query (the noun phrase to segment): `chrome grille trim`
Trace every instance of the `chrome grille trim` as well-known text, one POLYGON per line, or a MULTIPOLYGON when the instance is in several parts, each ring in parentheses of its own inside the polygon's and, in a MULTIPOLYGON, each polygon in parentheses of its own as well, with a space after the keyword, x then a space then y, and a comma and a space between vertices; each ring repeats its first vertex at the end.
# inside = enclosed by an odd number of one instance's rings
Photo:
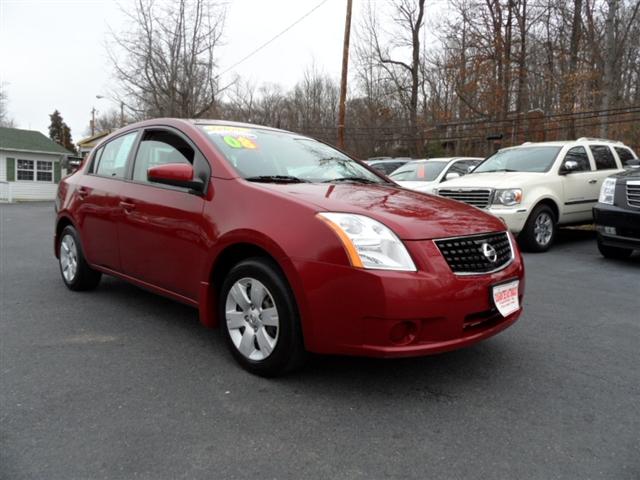
POLYGON ((443 189, 438 189, 437 194, 443 197, 463 202, 476 207, 486 209, 491 205, 493 198, 493 189, 487 188, 441 188, 443 189))
POLYGON ((633 207, 640 208, 640 181, 628 181, 626 185, 626 192, 627 204, 633 207))
MULTIPOLYGON (((501 232, 495 232, 458 237, 454 237, 438 239, 433 240, 433 241, 454 274, 459 276, 486 275, 498 272, 506 268, 513 263, 515 256, 515 251, 513 241, 511 235, 506 231, 501 232), (492 237, 497 242, 505 240, 498 237, 505 235, 508 241, 509 254, 505 260, 501 264, 490 270, 474 271, 456 270, 456 262, 450 262, 451 254, 445 250, 449 247, 445 244, 454 242, 470 244, 471 242, 475 243, 476 248, 478 243, 486 239, 489 244, 492 237)), ((457 263, 461 263, 459 260, 457 263)))

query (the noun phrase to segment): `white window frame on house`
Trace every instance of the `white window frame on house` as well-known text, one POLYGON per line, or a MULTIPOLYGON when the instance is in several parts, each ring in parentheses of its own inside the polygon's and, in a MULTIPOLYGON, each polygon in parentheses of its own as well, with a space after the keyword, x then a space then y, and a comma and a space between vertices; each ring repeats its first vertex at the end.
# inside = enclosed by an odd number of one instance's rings
POLYGON ((54 183, 54 168, 53 161, 46 160, 16 159, 16 181, 47 183, 54 183), (30 174, 31 178, 20 178, 20 173, 23 172, 30 174), (28 162, 27 164, 23 163, 20 162, 28 162))

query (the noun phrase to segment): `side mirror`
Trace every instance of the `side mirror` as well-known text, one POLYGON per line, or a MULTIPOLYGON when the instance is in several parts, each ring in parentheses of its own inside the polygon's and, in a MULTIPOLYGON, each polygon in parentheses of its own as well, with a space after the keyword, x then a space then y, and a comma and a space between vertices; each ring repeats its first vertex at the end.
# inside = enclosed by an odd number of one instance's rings
POLYGON ((459 173, 455 172, 450 172, 445 175, 444 180, 450 180, 455 178, 459 178, 461 176, 459 173))
POLYGON ((147 179, 151 182, 191 189, 193 192, 200 193, 203 191, 204 183, 199 179, 194 179, 194 170, 192 164, 178 163, 170 163, 151 167, 147 171, 147 179))
POLYGON ((470 165, 467 169, 467 174, 472 172, 476 167, 478 165, 470 165))
POLYGON ((574 160, 566 160, 563 165, 560 173, 565 174, 573 172, 577 170, 578 170, 579 166, 578 162, 574 160))

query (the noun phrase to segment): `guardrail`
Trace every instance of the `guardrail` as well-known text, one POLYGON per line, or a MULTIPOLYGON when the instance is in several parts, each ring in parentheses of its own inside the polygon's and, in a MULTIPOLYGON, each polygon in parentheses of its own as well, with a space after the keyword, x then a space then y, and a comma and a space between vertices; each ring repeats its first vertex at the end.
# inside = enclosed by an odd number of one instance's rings
POLYGON ((6 202, 10 203, 13 201, 12 184, 11 182, 4 181, 0 181, 0 202, 6 202))

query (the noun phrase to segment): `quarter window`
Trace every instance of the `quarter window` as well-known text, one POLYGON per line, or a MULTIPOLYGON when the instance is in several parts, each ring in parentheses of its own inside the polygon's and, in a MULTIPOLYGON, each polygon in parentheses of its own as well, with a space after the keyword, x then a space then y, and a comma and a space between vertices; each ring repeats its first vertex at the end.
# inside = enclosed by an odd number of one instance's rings
POLYGON ((574 161, 578 164, 578 168, 573 171, 590 171, 591 168, 587 153, 584 147, 574 147, 568 151, 565 157, 565 163, 568 161, 574 161))
POLYGON ((615 160, 611 151, 608 146, 600 145, 590 146, 590 148, 595 160, 597 170, 616 169, 617 167, 615 160))
POLYGON ((617 153, 622 165, 627 167, 628 162, 632 160, 635 160, 635 156, 633 154, 630 150, 625 148, 615 147, 616 153, 617 153))
POLYGON ((167 131, 146 131, 139 146, 134 167, 133 179, 137 181, 148 182, 147 173, 148 169, 154 166, 171 163, 180 163, 193 164, 194 160, 194 150, 188 143, 179 136, 167 131))
POLYGON ((49 161, 38 161, 22 159, 18 159, 16 172, 17 174, 17 180, 24 181, 53 182, 53 162, 49 161))
POLYGON ((444 177, 450 173, 457 173, 461 176, 465 175, 469 172, 469 168, 478 165, 479 161, 468 161, 464 160, 462 161, 458 161, 453 164, 446 173, 444 177))
POLYGON ((136 138, 138 132, 133 132, 117 138, 106 144, 97 164, 96 173, 102 176, 124 178, 126 171, 126 166, 127 160, 136 138))

